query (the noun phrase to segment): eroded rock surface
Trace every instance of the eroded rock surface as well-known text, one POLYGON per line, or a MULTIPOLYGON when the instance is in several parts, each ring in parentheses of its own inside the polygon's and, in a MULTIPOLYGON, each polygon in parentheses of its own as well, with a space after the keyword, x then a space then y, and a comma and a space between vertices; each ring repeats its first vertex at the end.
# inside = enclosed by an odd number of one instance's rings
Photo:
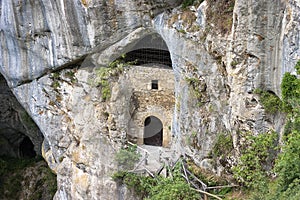
POLYGON ((106 101, 103 94, 103 85, 97 83, 97 69, 106 66, 124 53, 130 52, 141 39, 156 32, 164 40, 171 55, 172 67, 174 74, 174 109, 171 118, 170 148, 176 155, 185 154, 192 156, 198 164, 209 163, 207 158, 218 134, 222 132, 231 132, 236 149, 239 142, 238 131, 249 131, 256 134, 274 130, 281 132, 285 116, 266 113, 259 101, 259 96, 253 93, 254 89, 259 88, 271 91, 279 96, 281 78, 286 71, 293 72, 293 67, 300 57, 299 21, 300 3, 296 0, 284 1, 278 0, 270 2, 266 0, 252 1, 236 0, 233 8, 233 15, 227 20, 232 20, 231 30, 226 33, 218 31, 218 24, 209 20, 209 5, 206 1, 183 10, 176 1, 127 1, 34 1, 13 1, 3 0, 1 6, 1 73, 5 76, 15 95, 39 126, 45 137, 43 148, 43 154, 49 165, 58 174, 58 189, 55 199, 133 199, 124 188, 120 188, 109 176, 118 169, 114 156, 127 136, 132 115, 137 108, 134 99, 134 90, 126 70, 109 80, 111 95, 106 101))

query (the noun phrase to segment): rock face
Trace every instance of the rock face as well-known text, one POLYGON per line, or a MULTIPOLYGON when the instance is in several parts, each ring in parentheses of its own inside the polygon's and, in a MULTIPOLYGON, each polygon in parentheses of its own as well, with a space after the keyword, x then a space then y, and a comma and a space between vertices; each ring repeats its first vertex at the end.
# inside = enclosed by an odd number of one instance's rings
MULTIPOLYGON (((45 138, 43 145, 43 155, 52 169, 58 174, 58 190, 54 199, 133 199, 130 193, 109 178, 118 168, 113 156, 128 137, 131 119, 143 122, 142 116, 133 117, 136 109, 135 97, 143 98, 146 94, 137 95, 132 83, 135 78, 145 80, 139 70, 133 66, 129 71, 125 68, 118 71, 109 71, 108 65, 123 54, 134 50, 142 39, 157 33, 164 41, 171 56, 174 78, 174 97, 168 90, 168 99, 164 108, 169 108, 165 124, 171 124, 168 146, 178 154, 191 155, 198 164, 207 157, 219 132, 231 132, 236 148, 239 142, 238 131, 249 131, 256 134, 274 130, 281 132, 284 117, 279 114, 269 114, 265 112, 254 90, 260 88, 271 91, 279 96, 281 78, 286 71, 294 71, 293 67, 300 56, 299 24, 300 3, 296 0, 285 1, 277 0, 270 2, 266 0, 252 1, 236 0, 229 19, 231 28, 227 33, 219 32, 217 21, 211 20, 210 12, 213 8, 206 2, 184 9, 179 8, 180 1, 129 1, 66 0, 62 1, 47 0, 33 1, 15 1, 1 0, 1 66, 0 71, 6 79, 13 92, 40 128, 45 138), (99 80, 99 74, 105 67, 110 75, 99 80)), ((144 105, 146 112, 155 110, 151 106, 144 105)), ((154 46, 143 46, 150 49, 154 46)))
POLYGON ((36 155, 41 155, 41 145, 43 141, 43 136, 39 129, 31 118, 17 100, 11 91, 6 83, 6 81, 2 75, 0 75, 0 145, 0 156, 21 157, 33 157, 36 155))

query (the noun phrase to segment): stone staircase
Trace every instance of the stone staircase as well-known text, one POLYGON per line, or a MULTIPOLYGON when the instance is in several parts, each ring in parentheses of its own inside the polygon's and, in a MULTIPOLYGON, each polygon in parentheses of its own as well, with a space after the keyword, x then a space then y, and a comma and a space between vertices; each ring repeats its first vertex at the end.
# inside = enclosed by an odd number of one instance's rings
POLYGON ((175 151, 171 151, 170 149, 162 147, 147 145, 141 145, 137 147, 137 150, 142 156, 140 160, 135 166, 135 168, 130 171, 137 173, 147 174, 147 173, 152 176, 153 176, 158 173, 166 176, 166 171, 165 166, 171 166, 175 163, 179 156, 177 155, 176 155, 175 151))

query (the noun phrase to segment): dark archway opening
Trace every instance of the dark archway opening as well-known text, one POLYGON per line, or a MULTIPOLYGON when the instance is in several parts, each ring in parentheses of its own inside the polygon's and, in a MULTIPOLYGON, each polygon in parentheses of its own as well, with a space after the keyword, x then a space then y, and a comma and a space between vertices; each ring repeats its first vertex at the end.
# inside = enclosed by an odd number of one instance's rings
POLYGON ((139 49, 131 51, 127 53, 126 52, 125 62, 134 62, 135 65, 141 65, 148 64, 152 64, 152 63, 164 65, 170 67, 172 67, 172 63, 169 51, 158 49, 146 48, 142 48, 144 49, 139 49))
POLYGON ((36 152, 34 150, 34 146, 32 142, 29 137, 25 136, 25 137, 20 144, 19 148, 20 150, 20 156, 24 158, 32 158, 36 156, 36 152))
POLYGON ((163 138, 163 125, 161 121, 161 120, 156 117, 152 116, 145 118, 144 127, 144 144, 147 145, 158 146, 162 146, 163 138))

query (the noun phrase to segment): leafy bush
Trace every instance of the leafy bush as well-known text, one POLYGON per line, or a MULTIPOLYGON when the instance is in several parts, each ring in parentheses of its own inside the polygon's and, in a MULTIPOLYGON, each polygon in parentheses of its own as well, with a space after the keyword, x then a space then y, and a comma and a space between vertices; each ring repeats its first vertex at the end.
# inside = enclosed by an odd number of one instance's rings
POLYGON ((168 200, 172 199, 191 200, 200 199, 200 195, 196 191, 192 190, 189 185, 181 175, 181 168, 179 162, 172 173, 173 177, 167 177, 167 178, 159 176, 154 179, 150 177, 147 177, 127 172, 118 172, 113 175, 113 179, 122 183, 126 185, 130 189, 134 190, 134 192, 144 199, 151 200, 168 200))
POLYGON ((232 137, 230 133, 222 133, 218 135, 216 142, 212 150, 213 157, 218 157, 222 156, 227 155, 232 151, 234 147, 233 146, 233 142, 232 137))
POLYGON ((142 198, 148 197, 150 193, 153 186, 157 184, 157 180, 150 177, 143 176, 135 174, 136 173, 131 173, 124 171, 120 171, 118 172, 117 172, 112 176, 113 180, 121 183, 126 185, 127 187, 128 188, 134 191, 135 193, 136 194, 142 198))
POLYGON ((282 95, 285 111, 290 113, 296 111, 296 112, 299 111, 300 99, 300 81, 296 76, 291 74, 287 72, 287 73, 284 74, 281 85, 282 95))
POLYGON ((117 152, 115 156, 115 160, 117 161, 118 165, 118 166, 122 168, 122 170, 130 170, 134 168, 134 166, 139 159, 140 159, 141 155, 137 150, 137 146, 136 145, 134 146, 129 146, 126 148, 122 148, 117 152))
POLYGON ((294 131, 288 135, 287 140, 279 157, 276 164, 276 171, 278 174, 279 179, 279 183, 281 191, 285 191, 294 187, 295 187, 295 183, 300 181, 300 131, 298 130, 299 131, 294 131))
POLYGON ((194 77, 186 77, 185 80, 189 86, 190 86, 192 90, 192 94, 197 98, 198 102, 197 106, 202 106, 204 102, 203 102, 205 97, 204 94, 204 93, 206 90, 206 84, 199 79, 194 77))
POLYGON ((296 71, 299 76, 300 74, 300 61, 299 59, 295 66, 296 71))
POLYGON ((278 138, 276 131, 271 133, 259 134, 258 136, 246 135, 246 143, 241 151, 241 155, 239 164, 233 168, 234 176, 236 179, 246 187, 255 188, 264 183, 268 176, 269 176, 268 169, 266 169, 266 166, 273 165, 276 157, 276 149, 278 138))
POLYGON ((277 96, 273 93, 268 91, 264 91, 260 89, 257 89, 253 92, 260 95, 260 101, 262 104, 266 112, 273 114, 277 112, 279 112, 283 110, 283 104, 279 97, 277 96))

